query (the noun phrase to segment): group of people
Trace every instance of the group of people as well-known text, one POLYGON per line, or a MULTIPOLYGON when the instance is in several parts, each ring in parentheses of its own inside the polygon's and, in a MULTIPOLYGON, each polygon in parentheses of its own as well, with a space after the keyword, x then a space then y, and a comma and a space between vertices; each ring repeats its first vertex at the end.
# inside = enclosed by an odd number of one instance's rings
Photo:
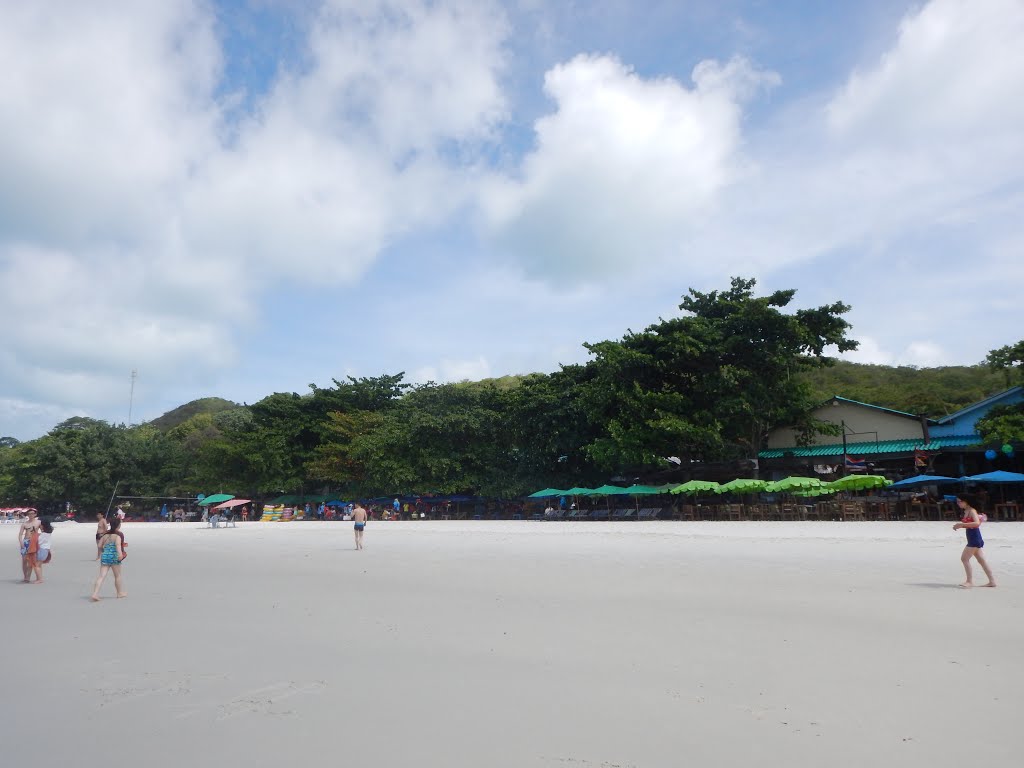
MULTIPOLYGON (((127 597, 123 584, 121 568, 126 556, 126 544, 121 528, 124 512, 119 511, 109 519, 102 513, 97 513, 96 548, 96 560, 100 563, 90 599, 95 602, 100 600, 99 593, 108 575, 112 574, 117 598, 127 597)), ((49 520, 39 518, 36 510, 31 510, 19 530, 18 541, 22 561, 23 583, 43 584, 43 566, 51 562, 53 526, 49 520)), ((963 496, 947 497, 955 501, 962 514, 961 520, 952 526, 954 530, 964 529, 967 541, 960 557, 965 573, 965 580, 959 586, 966 588, 974 587, 972 561, 977 561, 988 579, 984 587, 996 587, 996 580, 983 554, 984 542, 980 528, 986 517, 977 511, 970 498, 963 496)), ((367 510, 357 503, 351 512, 354 525, 355 549, 364 549, 364 534, 368 516, 367 510)))
MULTIPOLYGON (((126 546, 121 528, 123 513, 119 511, 108 520, 103 513, 97 513, 96 560, 101 562, 90 599, 94 602, 99 601, 99 592, 108 574, 113 573, 116 595, 119 599, 126 597, 121 576, 121 565, 126 556, 126 546)), ((30 510, 19 528, 18 541, 22 562, 23 584, 43 584, 43 566, 52 562, 52 541, 53 527, 49 518, 40 518, 35 510, 30 510)))

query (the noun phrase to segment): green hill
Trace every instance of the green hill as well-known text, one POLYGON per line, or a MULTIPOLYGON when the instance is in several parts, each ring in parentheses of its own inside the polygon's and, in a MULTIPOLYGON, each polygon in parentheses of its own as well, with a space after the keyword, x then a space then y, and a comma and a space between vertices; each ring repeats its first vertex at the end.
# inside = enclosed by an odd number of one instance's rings
POLYGON ((218 397, 210 397, 195 400, 176 408, 149 422, 153 426, 165 432, 170 430, 197 415, 205 413, 215 414, 244 407, 236 403, 218 397))
POLYGON ((928 368, 902 367, 862 364, 840 361, 833 366, 803 374, 817 397, 824 400, 836 395, 863 402, 935 418, 945 416, 970 404, 1007 389, 1011 385, 1004 372, 996 372, 983 365, 928 368))

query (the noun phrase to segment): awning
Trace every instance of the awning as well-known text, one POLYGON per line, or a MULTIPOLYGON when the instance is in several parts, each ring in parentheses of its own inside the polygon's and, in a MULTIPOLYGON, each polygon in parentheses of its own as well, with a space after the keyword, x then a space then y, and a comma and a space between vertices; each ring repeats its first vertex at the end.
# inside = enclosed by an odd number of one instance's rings
MULTIPOLYGON (((927 443, 922 439, 911 439, 862 442, 848 442, 845 448, 846 455, 871 455, 901 453, 911 453, 916 450, 933 451, 954 448, 964 448, 978 445, 981 439, 976 435, 936 437, 927 443)), ((833 444, 767 449, 759 452, 758 457, 762 459, 781 458, 785 456, 802 457, 816 457, 837 456, 841 460, 844 453, 844 445, 840 443, 833 444)))

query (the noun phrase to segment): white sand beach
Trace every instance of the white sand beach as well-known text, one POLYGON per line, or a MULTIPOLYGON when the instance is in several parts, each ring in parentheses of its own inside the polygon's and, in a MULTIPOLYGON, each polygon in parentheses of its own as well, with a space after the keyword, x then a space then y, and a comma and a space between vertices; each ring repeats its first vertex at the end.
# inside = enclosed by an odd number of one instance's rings
POLYGON ((0 526, 8 576, 0 584, 5 646, 0 663, 0 743, 5 765, 104 767, 339 765, 436 767, 650 768, 664 766, 1012 766, 1024 763, 1024 523, 989 523, 983 529, 999 589, 958 590, 963 535, 946 523, 563 523, 448 521, 368 524, 365 551, 354 551, 350 523, 243 524, 217 531, 194 524, 127 524, 126 600, 115 600, 109 578, 100 604, 87 601, 95 571, 92 524, 57 524, 44 585, 21 585, 15 526, 0 526))

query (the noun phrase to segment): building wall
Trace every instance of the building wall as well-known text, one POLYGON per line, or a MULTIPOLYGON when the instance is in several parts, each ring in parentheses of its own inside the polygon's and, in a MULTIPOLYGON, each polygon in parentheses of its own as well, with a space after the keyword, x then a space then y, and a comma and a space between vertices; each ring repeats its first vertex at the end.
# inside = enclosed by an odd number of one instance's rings
MULTIPOLYGON (((854 404, 836 401, 815 409, 812 413, 814 418, 840 425, 845 422, 847 443, 854 443, 909 439, 922 439, 923 433, 920 421, 912 417, 901 416, 881 410, 854 404)), ((776 430, 769 434, 766 447, 770 449, 782 449, 796 446, 796 434, 792 429, 785 428, 776 430)), ((843 442, 841 435, 818 435, 811 445, 831 445, 843 442)))

